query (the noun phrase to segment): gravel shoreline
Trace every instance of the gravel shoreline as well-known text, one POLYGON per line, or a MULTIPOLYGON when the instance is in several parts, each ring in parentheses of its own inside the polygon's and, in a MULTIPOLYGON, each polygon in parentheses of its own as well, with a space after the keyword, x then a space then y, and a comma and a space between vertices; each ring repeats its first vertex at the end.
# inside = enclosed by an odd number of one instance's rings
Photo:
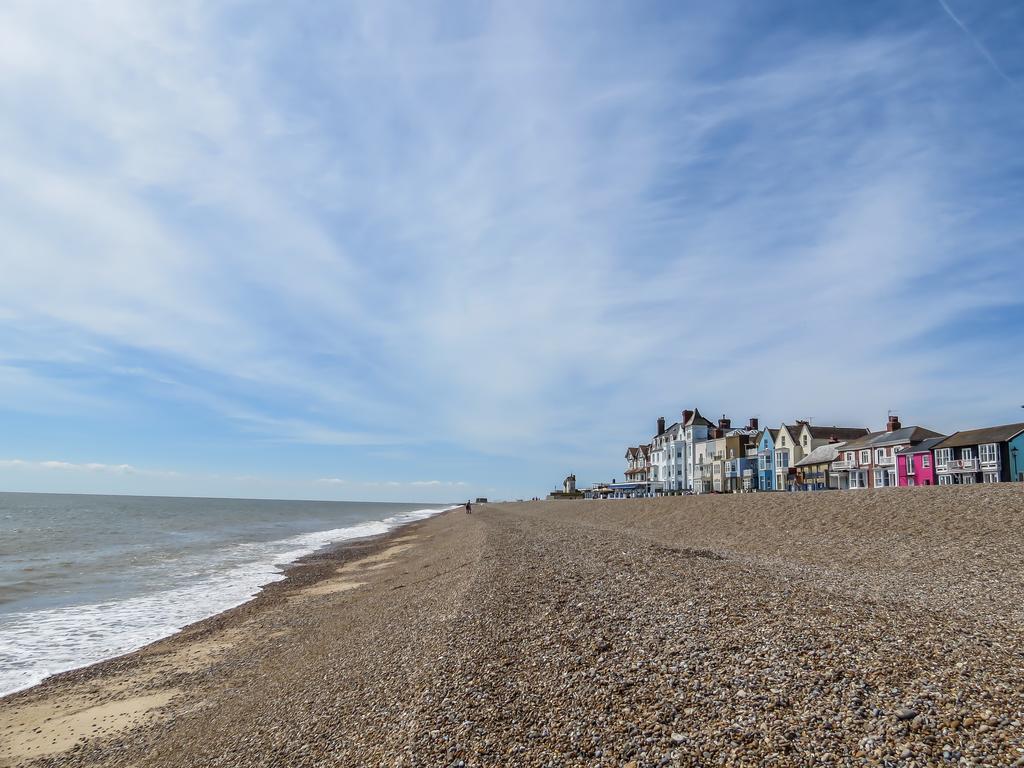
POLYGON ((56 678, 0 702, 0 765, 61 766, 430 766, 891 765, 1024 766, 1024 488, 1009 485, 595 502, 569 501, 480 506, 471 517, 457 511, 411 525, 382 538, 316 557, 250 602, 132 655, 56 678), (53 739, 67 717, 103 707, 93 729, 58 752, 25 754, 26 741, 53 739), (72 703, 46 718, 30 719, 61 702, 72 703))

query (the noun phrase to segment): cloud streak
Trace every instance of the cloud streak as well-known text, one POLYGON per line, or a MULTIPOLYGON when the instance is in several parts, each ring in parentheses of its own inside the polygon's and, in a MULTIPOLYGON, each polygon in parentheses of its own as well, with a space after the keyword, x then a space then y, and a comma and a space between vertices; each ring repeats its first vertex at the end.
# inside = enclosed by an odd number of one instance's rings
MULTIPOLYGON (((623 445, 643 440, 655 416, 689 406, 772 422, 804 415, 876 425, 888 409, 944 429, 1000 419, 1005 406, 994 397, 964 402, 956 391, 1009 391, 1023 371, 992 332, 1021 307, 1019 170, 1014 166, 1023 108, 999 94, 971 51, 951 50, 938 30, 911 16, 874 20, 867 9, 848 25, 812 14, 771 14, 730 3, 672 8, 655 18, 631 5, 516 3, 321 6, 166 4, 110 0, 73 4, 14 1, 0 11, 0 103, 9 117, 0 128, 0 271, 0 405, 22 421, 10 444, 39 439, 35 455, 90 455, 82 435, 95 434, 138 464, 208 465, 227 474, 319 476, 325 489, 340 466, 352 485, 377 478, 426 491, 452 475, 512 496, 533 494, 571 471, 612 477, 623 445)), ((1011 52, 984 47, 942 0, 940 6, 1006 80, 1011 52)))
POLYGON ((946 14, 964 33, 975 47, 982 55, 996 73, 1012 86, 1017 87, 1016 81, 1007 74, 992 54, 982 43, 977 37, 957 15, 953 11, 945 0, 936 0, 946 14))

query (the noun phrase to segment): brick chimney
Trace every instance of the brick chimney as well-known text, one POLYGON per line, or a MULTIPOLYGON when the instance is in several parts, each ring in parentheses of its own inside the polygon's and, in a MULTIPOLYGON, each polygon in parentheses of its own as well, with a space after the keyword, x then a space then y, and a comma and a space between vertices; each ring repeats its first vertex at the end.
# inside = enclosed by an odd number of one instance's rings
POLYGON ((662 435, 665 431, 665 417, 659 417, 657 421, 657 435, 662 435))
POLYGON ((727 418, 723 415, 718 422, 718 428, 723 431, 730 429, 731 424, 731 420, 727 418))
POLYGON ((748 426, 748 430, 753 431, 757 431, 759 428, 759 420, 755 417, 751 417, 748 426))
POLYGON ((888 419, 886 430, 888 432, 893 432, 902 428, 902 424, 899 420, 898 416, 890 415, 888 419))
POLYGON ((688 409, 682 411, 682 419, 681 423, 685 425, 690 419, 693 415, 693 411, 688 409))

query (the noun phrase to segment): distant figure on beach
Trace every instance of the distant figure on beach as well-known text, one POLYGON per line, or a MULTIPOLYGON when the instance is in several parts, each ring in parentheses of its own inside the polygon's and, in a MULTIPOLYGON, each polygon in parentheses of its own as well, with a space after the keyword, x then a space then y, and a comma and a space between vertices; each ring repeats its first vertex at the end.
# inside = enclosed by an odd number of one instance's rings
POLYGON ((465 505, 465 509, 467 514, 472 514, 472 506, 470 500, 467 500, 466 504, 465 505))

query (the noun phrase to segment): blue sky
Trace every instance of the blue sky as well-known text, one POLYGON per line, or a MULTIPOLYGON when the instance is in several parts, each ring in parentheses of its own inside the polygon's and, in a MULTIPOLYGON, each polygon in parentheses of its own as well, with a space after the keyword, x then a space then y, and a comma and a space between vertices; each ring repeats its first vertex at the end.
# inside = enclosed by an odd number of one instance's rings
POLYGON ((906 2, 509 3, 13 1, 0 10, 0 488, 30 490, 438 501, 481 495, 504 498, 539 495, 572 470, 584 482, 621 475, 623 447, 648 439, 656 417, 697 405, 708 415, 774 423, 799 417, 878 428, 891 408, 907 422, 944 430, 1021 420, 1024 321, 1024 6, 1010 0, 906 2))

